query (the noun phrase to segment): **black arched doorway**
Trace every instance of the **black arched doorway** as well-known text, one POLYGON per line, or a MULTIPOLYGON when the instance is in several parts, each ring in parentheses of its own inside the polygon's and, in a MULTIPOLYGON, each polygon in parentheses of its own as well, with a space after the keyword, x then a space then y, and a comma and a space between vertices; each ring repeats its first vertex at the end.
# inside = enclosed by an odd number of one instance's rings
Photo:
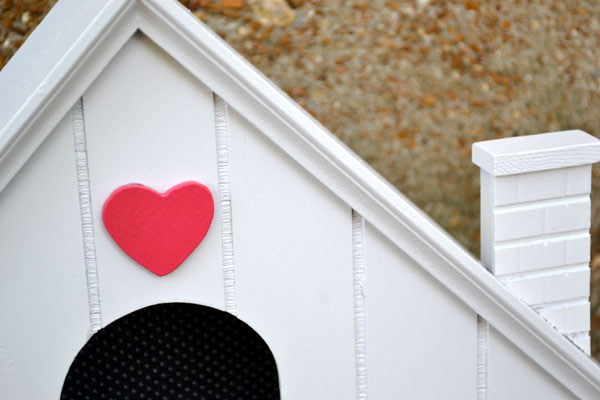
POLYGON ((120 318, 95 334, 81 350, 71 365, 64 383, 61 396, 61 400, 134 399, 200 399, 204 400, 255 399, 279 399, 279 386, 276 365, 272 354, 267 345, 258 334, 247 325, 229 314, 212 308, 186 303, 168 303, 147 307, 120 318))

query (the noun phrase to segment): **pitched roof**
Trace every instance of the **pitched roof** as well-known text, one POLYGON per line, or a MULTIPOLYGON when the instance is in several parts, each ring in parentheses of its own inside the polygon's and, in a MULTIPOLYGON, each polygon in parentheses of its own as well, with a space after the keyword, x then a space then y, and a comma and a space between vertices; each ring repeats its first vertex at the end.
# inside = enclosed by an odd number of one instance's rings
POLYGON ((579 397, 597 397, 600 393, 600 370, 597 365, 506 289, 461 246, 300 107, 177 2, 161 0, 64 0, 60 1, 0 73, 0 93, 3 105, 0 109, 0 191, 4 188, 53 128, 134 32, 140 30, 263 132, 278 146, 341 198, 433 276, 559 381, 579 397))

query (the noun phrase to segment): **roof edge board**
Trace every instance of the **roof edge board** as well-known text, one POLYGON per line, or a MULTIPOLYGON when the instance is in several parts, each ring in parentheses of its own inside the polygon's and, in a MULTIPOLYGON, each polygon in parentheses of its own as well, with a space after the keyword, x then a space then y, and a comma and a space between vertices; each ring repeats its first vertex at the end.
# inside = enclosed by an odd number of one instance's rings
POLYGON ((159 37, 164 31, 141 26, 142 31, 197 77, 201 73, 217 74, 229 81, 224 83, 216 79, 209 79, 204 82, 267 136, 273 142, 362 215, 374 226, 462 300, 485 318, 530 357, 576 394, 583 396, 597 395, 600 391, 600 369, 589 359, 503 286, 476 260, 394 188, 382 179, 367 165, 280 90, 258 72, 244 58, 242 63, 236 63, 240 56, 207 28, 196 22, 194 17, 188 21, 180 13, 189 14, 184 8, 154 0, 142 0, 155 19, 163 19, 179 38, 159 37), (192 52, 178 48, 184 41, 202 54, 207 60, 193 60, 192 52), (244 96, 237 95, 232 87, 244 89, 244 96), (256 103, 270 112, 256 112, 256 103), (447 266, 456 274, 448 273, 447 266), (208 59, 213 65, 205 64, 208 59), (412 245, 406 245, 407 238, 412 245))
MULTIPOLYGON (((0 127, 0 192, 2 191, 70 108, 137 28, 135 21, 135 3, 122 0, 110 0, 99 12, 92 21, 77 34, 69 32, 70 46, 61 48, 62 53, 53 64, 39 63, 45 71, 45 77, 32 86, 32 92, 22 103, 13 117, 0 127)), ((26 58, 29 63, 34 54, 19 55, 20 60, 26 58)), ((63 17, 74 16, 60 8, 63 17)), ((37 36, 34 40, 43 42, 46 38, 37 36)), ((42 47, 38 45, 31 48, 42 47)), ((4 77, 1 81, 5 83, 4 77)))
MULTIPOLYGON (((440 229, 353 153, 279 89, 272 84, 178 3, 155 0, 138 0, 145 17, 134 21, 149 37, 198 78, 198 64, 209 69, 202 71, 222 79, 204 82, 262 131, 279 147, 362 215, 374 226, 463 301, 485 318, 511 341, 570 390, 581 397, 590 397, 600 393, 600 369, 595 364, 506 289, 446 233, 440 229), (201 54, 183 54, 174 47, 184 43, 191 45, 201 54), (148 16, 162 21, 164 27, 153 27, 142 20, 148 16)), ((73 79, 68 92, 74 101, 100 72, 124 42, 111 46, 112 54, 104 64, 78 74, 62 69, 61 82, 73 79)), ((14 175, 40 142, 12 148, 10 152, 21 151, 23 160, 13 161, 19 167, 8 172, 14 175)), ((71 49, 80 51, 79 58, 68 58, 75 65, 79 59, 90 65, 88 56, 94 47, 88 42, 89 48, 76 47, 76 42, 71 49)), ((118 20, 118 15, 113 14, 111 19, 102 25, 95 19, 95 30, 107 29, 118 20)), ((20 108, 19 113, 31 118, 36 110, 29 106, 20 108)), ((34 118, 39 121, 51 118, 46 109, 34 118)), ((58 96, 49 96, 47 92, 44 101, 55 104, 58 96)), ((24 136, 31 134, 31 123, 20 132, 24 136)), ((112 7, 125 4, 123 0, 111 0, 112 7)), ((0 174, 0 192, 6 183, 0 174)), ((51 131, 44 125, 44 137, 51 131)), ((56 95, 67 89, 59 86, 56 95)), ((63 108, 68 101, 58 102, 63 108)), ((48 77, 57 71, 48 70, 48 77)), ((107 37, 99 34, 105 44, 107 37)), ((0 171, 5 170, 1 160, 0 171)), ((7 152, 1 146, 0 152, 7 152)), ((128 30, 138 27, 131 25, 128 30)))
POLYGON ((79 0, 59 0, 4 67, 0 76, 0 93, 9 96, 13 102, 0 108, 0 127, 5 126, 15 113, 46 77, 48 67, 56 64, 72 44, 75 39, 92 21, 106 4, 106 0, 87 0, 83 2, 79 0), (23 76, 27 76, 26 80, 18 79, 23 76), (68 18, 76 14, 78 18, 68 18))

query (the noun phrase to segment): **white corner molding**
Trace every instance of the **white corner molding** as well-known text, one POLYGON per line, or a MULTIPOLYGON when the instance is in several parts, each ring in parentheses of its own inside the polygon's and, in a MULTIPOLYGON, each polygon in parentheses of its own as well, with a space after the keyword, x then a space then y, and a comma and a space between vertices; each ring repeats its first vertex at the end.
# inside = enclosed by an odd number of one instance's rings
POLYGON ((477 317, 477 400, 488 400, 488 357, 489 335, 489 323, 479 315, 477 317))
POLYGON ((365 233, 364 220, 361 215, 352 209, 353 268, 353 276, 355 331, 355 349, 356 371, 356 386, 357 400, 365 400, 368 398, 367 382, 367 364, 366 310, 364 290, 366 278, 365 243, 365 233))
POLYGON ((589 282, 591 204, 589 196, 591 189, 591 164, 600 160, 600 140, 580 130, 566 131, 480 142, 473 145, 473 162, 481 168, 481 256, 483 265, 523 301, 530 305, 545 319, 588 354, 590 350, 589 331, 590 325, 589 282))
POLYGON ((217 149, 217 166, 219 190, 220 215, 221 227, 222 256, 225 294, 225 310, 235 316, 237 316, 237 304, 235 270, 233 236, 230 171, 229 152, 229 143, 228 122, 227 103, 215 94, 213 94, 215 111, 215 125, 217 149))
POLYGON ((102 317, 96 252, 95 233, 93 221, 91 193, 86 138, 83 104, 83 99, 79 98, 75 103, 71 111, 74 145, 77 176, 83 244, 84 261, 86 272, 89 311, 90 317, 90 337, 102 328, 102 317))

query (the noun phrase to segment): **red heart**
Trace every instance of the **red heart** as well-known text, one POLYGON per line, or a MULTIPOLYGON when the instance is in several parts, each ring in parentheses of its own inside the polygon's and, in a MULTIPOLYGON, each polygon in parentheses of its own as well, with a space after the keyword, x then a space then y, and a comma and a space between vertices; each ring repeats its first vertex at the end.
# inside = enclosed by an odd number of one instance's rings
POLYGON ((214 209, 213 200, 210 190, 204 185, 194 182, 185 182, 175 186, 163 194, 157 192, 140 184, 133 184, 122 186, 113 191, 104 204, 102 216, 105 227, 111 236, 122 250, 141 265, 159 276, 167 275, 177 268, 194 250, 205 237, 213 219, 214 209))

